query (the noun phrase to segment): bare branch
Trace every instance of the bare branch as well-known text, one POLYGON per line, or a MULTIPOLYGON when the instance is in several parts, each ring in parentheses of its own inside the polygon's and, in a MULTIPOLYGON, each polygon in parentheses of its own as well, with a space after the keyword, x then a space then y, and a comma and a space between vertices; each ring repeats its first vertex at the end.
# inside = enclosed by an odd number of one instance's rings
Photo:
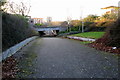
POLYGON ((19 4, 13 3, 15 2, 8 1, 6 5, 5 4, 5 8, 6 12, 8 12, 16 14, 21 14, 23 16, 27 16, 29 14, 31 6, 26 6, 25 3, 21 2, 19 4))

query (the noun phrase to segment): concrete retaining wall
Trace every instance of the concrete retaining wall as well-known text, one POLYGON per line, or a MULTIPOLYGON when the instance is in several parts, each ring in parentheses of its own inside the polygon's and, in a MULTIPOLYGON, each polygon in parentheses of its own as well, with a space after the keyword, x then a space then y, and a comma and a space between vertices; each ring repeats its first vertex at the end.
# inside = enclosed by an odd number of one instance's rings
POLYGON ((34 36, 34 37, 29 38, 19 43, 12 47, 1 53, 0 54, 0 63, 3 59, 4 60, 8 57, 12 56, 14 54, 23 47, 30 42, 35 39, 39 37, 38 36, 34 36))

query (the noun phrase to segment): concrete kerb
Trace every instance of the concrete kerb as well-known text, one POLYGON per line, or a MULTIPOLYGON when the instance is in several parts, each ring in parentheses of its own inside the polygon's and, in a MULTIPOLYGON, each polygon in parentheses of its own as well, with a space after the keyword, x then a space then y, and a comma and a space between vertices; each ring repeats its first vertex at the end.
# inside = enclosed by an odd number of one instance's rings
POLYGON ((86 41, 90 41, 94 42, 96 39, 85 38, 81 37, 69 36, 67 36, 67 38, 72 39, 74 39, 86 41))
POLYGON ((14 46, 13 46, 5 51, 1 53, 0 54, 0 63, 3 59, 4 60, 8 57, 12 56, 14 54, 19 50, 30 42, 37 38, 38 38, 38 36, 34 36, 34 37, 27 38, 27 39, 19 43, 14 46))

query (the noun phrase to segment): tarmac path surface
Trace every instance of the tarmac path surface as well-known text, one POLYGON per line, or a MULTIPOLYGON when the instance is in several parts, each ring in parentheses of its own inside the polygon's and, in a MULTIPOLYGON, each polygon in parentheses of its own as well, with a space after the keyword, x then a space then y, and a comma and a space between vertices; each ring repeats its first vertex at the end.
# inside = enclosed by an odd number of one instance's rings
POLYGON ((80 42, 75 40, 66 39, 54 37, 45 37, 43 38, 39 38, 33 41, 26 46, 17 53, 17 57, 19 53, 24 54, 28 54, 31 52, 33 52, 37 56, 33 61, 34 65, 32 66, 31 67, 33 71, 33 74, 28 75, 27 78, 117 78, 118 76, 118 57, 110 53, 102 52, 103 51, 98 51, 83 44, 80 44, 80 42))

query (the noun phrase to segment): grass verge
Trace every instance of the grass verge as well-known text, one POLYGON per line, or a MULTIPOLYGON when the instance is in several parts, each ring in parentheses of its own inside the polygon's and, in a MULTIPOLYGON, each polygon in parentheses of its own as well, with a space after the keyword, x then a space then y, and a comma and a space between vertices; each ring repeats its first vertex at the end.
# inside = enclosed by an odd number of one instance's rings
POLYGON ((80 41, 81 44, 86 44, 93 43, 91 41, 80 41))
POLYGON ((105 32, 83 32, 85 33, 80 33, 71 35, 69 36, 74 36, 81 37, 90 38, 97 39, 103 36, 105 32))

